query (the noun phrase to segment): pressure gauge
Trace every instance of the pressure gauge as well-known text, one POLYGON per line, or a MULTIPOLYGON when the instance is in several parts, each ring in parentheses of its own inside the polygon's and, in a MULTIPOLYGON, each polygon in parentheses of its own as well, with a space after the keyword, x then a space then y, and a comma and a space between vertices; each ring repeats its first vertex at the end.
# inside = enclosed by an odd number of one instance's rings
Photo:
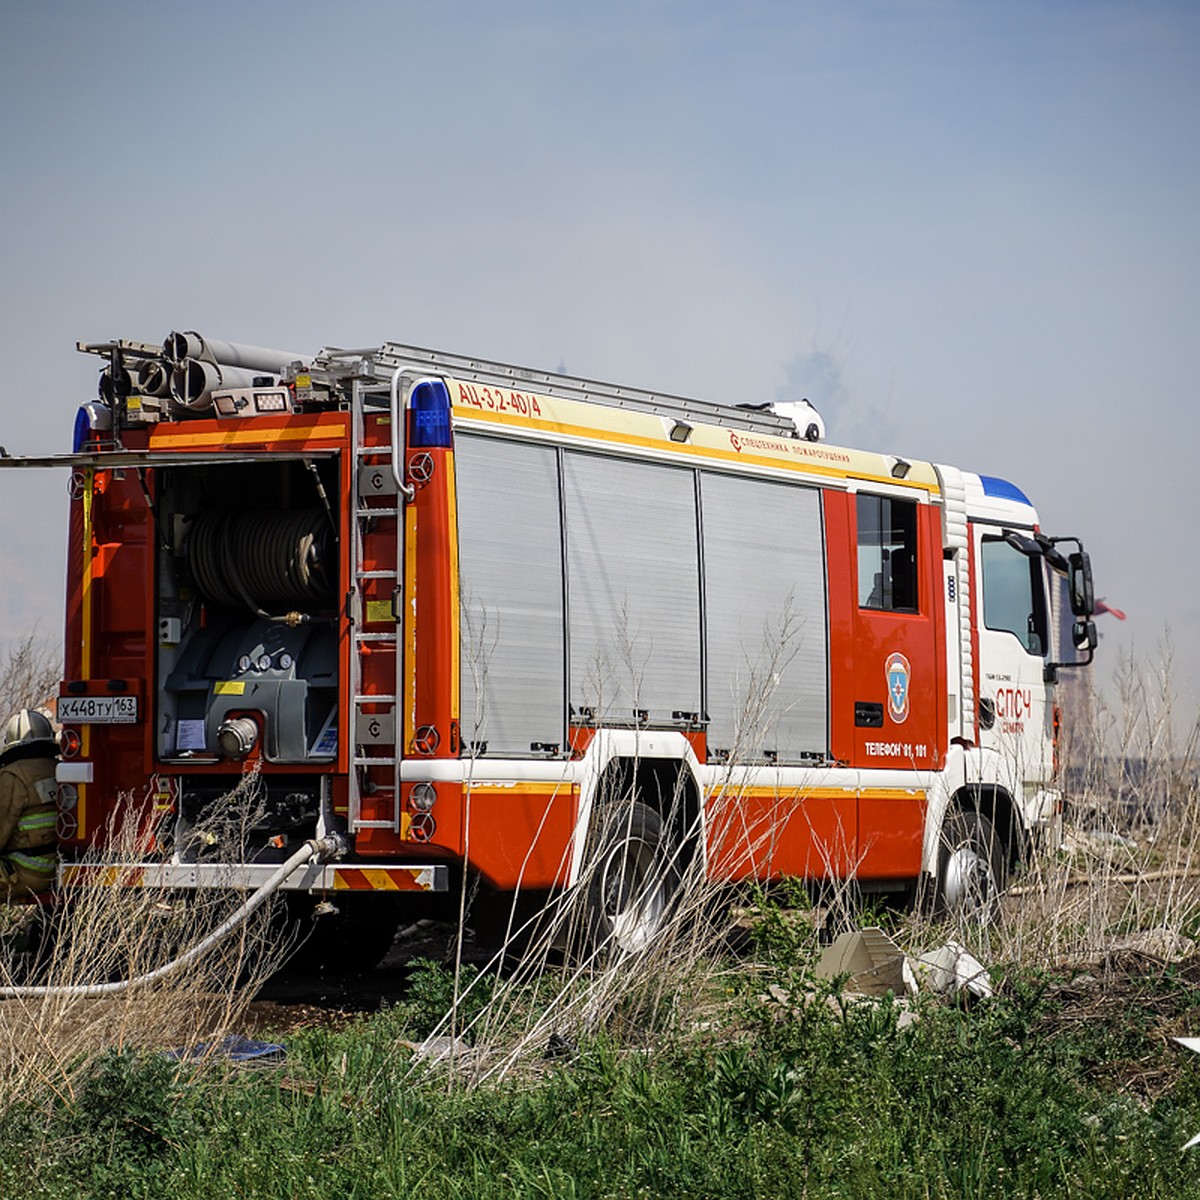
POLYGON ((247 653, 240 656, 238 663, 238 670, 243 673, 244 673, 250 670, 253 664, 251 657, 247 653))

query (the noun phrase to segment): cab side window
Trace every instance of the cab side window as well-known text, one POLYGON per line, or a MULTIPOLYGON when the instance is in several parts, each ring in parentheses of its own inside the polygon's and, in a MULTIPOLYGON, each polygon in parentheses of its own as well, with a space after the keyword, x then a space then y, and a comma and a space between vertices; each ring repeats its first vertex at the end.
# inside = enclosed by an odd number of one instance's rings
POLYGON ((857 526, 858 600, 860 607, 889 611, 914 612, 918 611, 917 570, 917 503, 861 493, 857 497, 857 526))
POLYGON ((981 545, 984 625, 991 630, 1012 632, 1030 654, 1045 655, 1047 643, 1046 610, 1041 560, 1025 554, 1000 538, 984 538, 981 545))

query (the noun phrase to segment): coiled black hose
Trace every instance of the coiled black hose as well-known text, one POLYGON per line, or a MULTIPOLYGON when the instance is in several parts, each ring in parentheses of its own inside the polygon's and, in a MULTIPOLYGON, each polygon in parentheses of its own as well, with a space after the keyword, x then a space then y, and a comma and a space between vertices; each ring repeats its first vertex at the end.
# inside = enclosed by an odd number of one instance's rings
POLYGON ((201 515, 192 526, 188 541, 188 559, 197 589, 208 602, 234 608, 245 606, 261 616, 279 620, 270 613, 283 609, 310 611, 332 601, 337 563, 331 549, 332 536, 327 515, 318 508, 292 511, 212 510, 201 515))

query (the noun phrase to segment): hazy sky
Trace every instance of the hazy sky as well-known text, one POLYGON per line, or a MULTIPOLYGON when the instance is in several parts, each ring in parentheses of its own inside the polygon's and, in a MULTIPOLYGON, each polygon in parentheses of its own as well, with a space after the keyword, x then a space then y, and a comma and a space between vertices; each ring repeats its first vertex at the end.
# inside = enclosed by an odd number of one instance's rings
MULTIPOLYGON (((1193 461, 1200 443, 1200 6, 1187 0, 771 3, 264 3, 8 2, 0 14, 0 355, 0 441, 12 454, 67 450, 75 407, 94 395, 98 361, 74 353, 75 341, 123 337, 159 342, 171 328, 296 351, 399 340, 721 400, 759 401, 807 395, 826 416, 831 439, 1013 479, 1036 501, 1048 532, 1081 534, 1092 553, 1100 594, 1130 614, 1124 626, 1102 618, 1104 674, 1123 650, 1148 658, 1170 629, 1180 689, 1193 712, 1200 689, 1200 604, 1193 461)), ((0 473, 0 628, 11 634, 60 624, 66 482, 0 473)))

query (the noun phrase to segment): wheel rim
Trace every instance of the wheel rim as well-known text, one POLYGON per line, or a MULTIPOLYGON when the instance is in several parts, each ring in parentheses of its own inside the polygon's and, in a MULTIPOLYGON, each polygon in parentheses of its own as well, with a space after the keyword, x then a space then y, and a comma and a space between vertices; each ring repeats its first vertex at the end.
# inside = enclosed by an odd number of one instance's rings
POLYGON ((972 844, 964 844, 954 849, 947 858, 942 891, 949 911, 965 916, 986 916, 994 907, 996 900, 996 885, 990 861, 972 844))
POLYGON ((630 952, 642 949, 649 943, 657 929, 666 905, 665 890, 662 882, 653 878, 654 848, 641 838, 629 837, 614 846, 603 862, 600 889, 602 909, 612 940, 623 950, 630 952))

